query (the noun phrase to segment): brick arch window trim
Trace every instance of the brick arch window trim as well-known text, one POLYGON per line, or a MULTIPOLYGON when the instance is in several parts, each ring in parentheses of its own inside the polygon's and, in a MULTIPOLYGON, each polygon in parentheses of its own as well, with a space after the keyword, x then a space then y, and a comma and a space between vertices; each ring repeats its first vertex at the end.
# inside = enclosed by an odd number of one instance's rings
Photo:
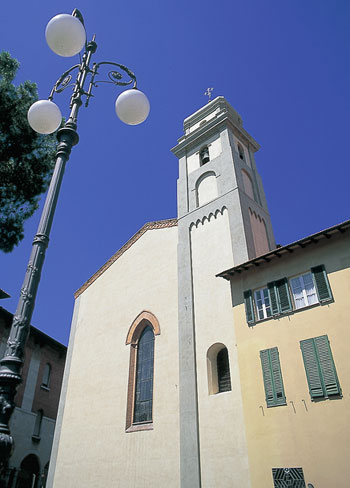
MULTIPOLYGON (((153 430, 153 418, 145 423, 134 422, 135 400, 136 394, 137 372, 138 344, 141 337, 144 331, 147 326, 151 328, 154 335, 154 341, 156 336, 160 334, 160 328, 158 319, 151 312, 143 311, 135 318, 129 329, 126 340, 126 345, 130 345, 129 375, 127 393, 126 423, 125 430, 127 433, 145 430, 153 430)), ((154 365, 153 367, 153 379, 154 377, 154 365)))
POLYGON ((126 345, 132 344, 136 344, 142 333, 144 326, 140 329, 140 324, 144 321, 148 321, 153 329, 153 332, 155 336, 160 334, 160 327, 159 322, 155 315, 148 311, 142 311, 134 320, 131 325, 128 332, 126 340, 126 345))

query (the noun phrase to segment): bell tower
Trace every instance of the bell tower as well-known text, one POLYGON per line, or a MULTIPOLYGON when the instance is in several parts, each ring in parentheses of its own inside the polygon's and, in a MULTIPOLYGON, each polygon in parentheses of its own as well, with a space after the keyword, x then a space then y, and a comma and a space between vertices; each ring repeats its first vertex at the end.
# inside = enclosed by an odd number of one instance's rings
POLYGON ((180 446, 181 488, 198 488, 204 486, 216 486, 217 481, 212 477, 224 455, 228 463, 222 468, 230 476, 230 469, 235 471, 236 485, 245 488, 250 486, 243 417, 232 314, 231 296, 227 285, 214 276, 221 271, 269 251, 276 246, 261 179, 257 171, 254 156, 260 146, 243 127, 242 118, 223 97, 218 97, 184 120, 184 134, 172 150, 179 160, 178 201, 178 293, 180 392, 180 446), (219 395, 209 403, 207 367, 207 354, 210 347, 218 342, 228 348, 232 389, 232 404, 223 404, 219 395), (220 451, 220 431, 232 430, 232 438, 224 453, 220 451), (230 426, 222 424, 225 415, 219 415, 220 410, 233 420, 230 426))
POLYGON ((254 156, 260 146, 243 127, 242 118, 223 97, 218 97, 184 120, 184 135, 179 139, 176 147, 171 150, 179 159, 178 202, 178 218, 195 222, 226 206, 229 216, 232 244, 233 259, 235 265, 273 249, 275 244, 271 223, 261 179, 257 171, 254 156))

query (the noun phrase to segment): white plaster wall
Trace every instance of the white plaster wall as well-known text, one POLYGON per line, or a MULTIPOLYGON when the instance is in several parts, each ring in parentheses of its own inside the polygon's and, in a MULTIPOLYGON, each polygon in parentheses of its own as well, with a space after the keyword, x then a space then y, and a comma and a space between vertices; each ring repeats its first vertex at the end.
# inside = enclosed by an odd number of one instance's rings
POLYGON ((192 228, 191 234, 195 315, 199 418, 202 488, 229 488, 233 487, 246 488, 250 486, 247 453, 238 366, 235 334, 234 329, 230 290, 227 282, 214 276, 219 272, 234 265, 232 258, 228 213, 225 209, 223 215, 219 214, 204 223, 192 228), (207 366, 206 358, 209 347, 218 342, 225 344, 229 354, 232 391, 209 396, 208 389, 207 366))
POLYGON ((199 155, 199 151, 196 151, 188 156, 187 159, 187 164, 188 174, 192 172, 200 167, 199 155))
POLYGON ((179 487, 179 423, 178 400, 178 339, 177 316, 177 227, 148 231, 88 288, 81 295, 74 345, 53 488, 139 487, 179 487), (153 409, 154 430, 141 432, 125 433, 126 407, 130 349, 125 343, 128 330, 135 317, 143 310, 151 311, 159 320, 161 334, 155 338, 154 390, 153 409))
POLYGON ((217 138, 218 139, 213 140, 209 146, 209 152, 210 160, 212 160, 221 154, 222 150, 221 139, 219 135, 217 138))

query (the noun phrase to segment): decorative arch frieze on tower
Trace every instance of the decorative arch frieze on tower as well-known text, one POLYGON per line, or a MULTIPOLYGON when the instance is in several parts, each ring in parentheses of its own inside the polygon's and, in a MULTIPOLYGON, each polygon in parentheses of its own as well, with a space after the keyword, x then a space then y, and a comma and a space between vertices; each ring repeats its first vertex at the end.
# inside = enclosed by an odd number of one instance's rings
MULTIPOLYGON (((172 150, 179 160, 178 197, 178 260, 180 380, 180 448, 181 488, 198 488, 203 485, 210 486, 209 461, 205 454, 210 447, 210 440, 205 427, 205 393, 201 385, 203 376, 206 372, 206 352, 211 344, 207 341, 228 343, 234 340, 232 334, 231 299, 228 288, 222 289, 214 276, 222 271, 276 247, 261 179, 257 171, 254 155, 260 146, 243 127, 242 118, 223 97, 218 97, 184 120, 184 134, 172 150), (213 333, 213 316, 217 322, 213 333)), ((236 412, 241 412, 239 378, 232 374, 232 391, 236 391, 236 412)), ((236 470, 245 473, 246 460, 232 460, 236 470)), ((245 434, 237 423, 237 437, 244 446, 245 434)), ((241 488, 250 486, 248 471, 245 478, 242 473, 241 488)), ((228 347, 231 355, 230 364, 235 364, 235 348, 228 347)))

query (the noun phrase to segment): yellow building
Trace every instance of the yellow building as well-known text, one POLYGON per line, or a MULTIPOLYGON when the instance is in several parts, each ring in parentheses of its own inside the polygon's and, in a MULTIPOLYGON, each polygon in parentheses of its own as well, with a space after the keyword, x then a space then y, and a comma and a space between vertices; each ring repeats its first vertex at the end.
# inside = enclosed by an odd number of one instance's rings
POLYGON ((179 160, 178 198, 178 218, 146 224, 77 291, 68 354, 47 485, 56 488, 98 488, 103 487, 134 488, 231 488, 306 487, 304 479, 315 483, 315 488, 332 486, 327 480, 337 480, 339 486, 345 487, 350 474, 345 465, 347 404, 346 363, 346 290, 349 286, 347 232, 348 223, 284 248, 276 247, 263 187, 255 162, 259 145, 243 127, 242 118, 223 97, 218 97, 184 120, 184 133, 172 151, 179 160), (315 401, 310 401, 298 342, 306 339, 305 348, 327 348, 330 340, 327 367, 335 379, 335 370, 329 358, 332 350, 338 377, 315 401), (265 385, 273 393, 266 406, 259 351, 266 366, 273 361, 277 371, 264 370, 265 385), (300 283, 309 290, 304 299, 313 301, 294 313, 300 283), (310 285, 323 282, 324 301, 310 285), (224 276, 232 281, 232 287, 217 275, 226 269, 224 276), (248 325, 245 317, 244 296, 250 316, 248 325), (290 474, 301 479, 288 480, 290 474), (290 473, 278 468, 293 468, 290 473))
POLYGON ((286 482, 304 478, 316 488, 336 487, 349 488, 350 428, 350 393, 349 327, 350 271, 350 221, 341 224, 255 258, 219 274, 231 282, 234 320, 252 487, 270 487, 274 476, 276 486, 306 486, 286 482))

